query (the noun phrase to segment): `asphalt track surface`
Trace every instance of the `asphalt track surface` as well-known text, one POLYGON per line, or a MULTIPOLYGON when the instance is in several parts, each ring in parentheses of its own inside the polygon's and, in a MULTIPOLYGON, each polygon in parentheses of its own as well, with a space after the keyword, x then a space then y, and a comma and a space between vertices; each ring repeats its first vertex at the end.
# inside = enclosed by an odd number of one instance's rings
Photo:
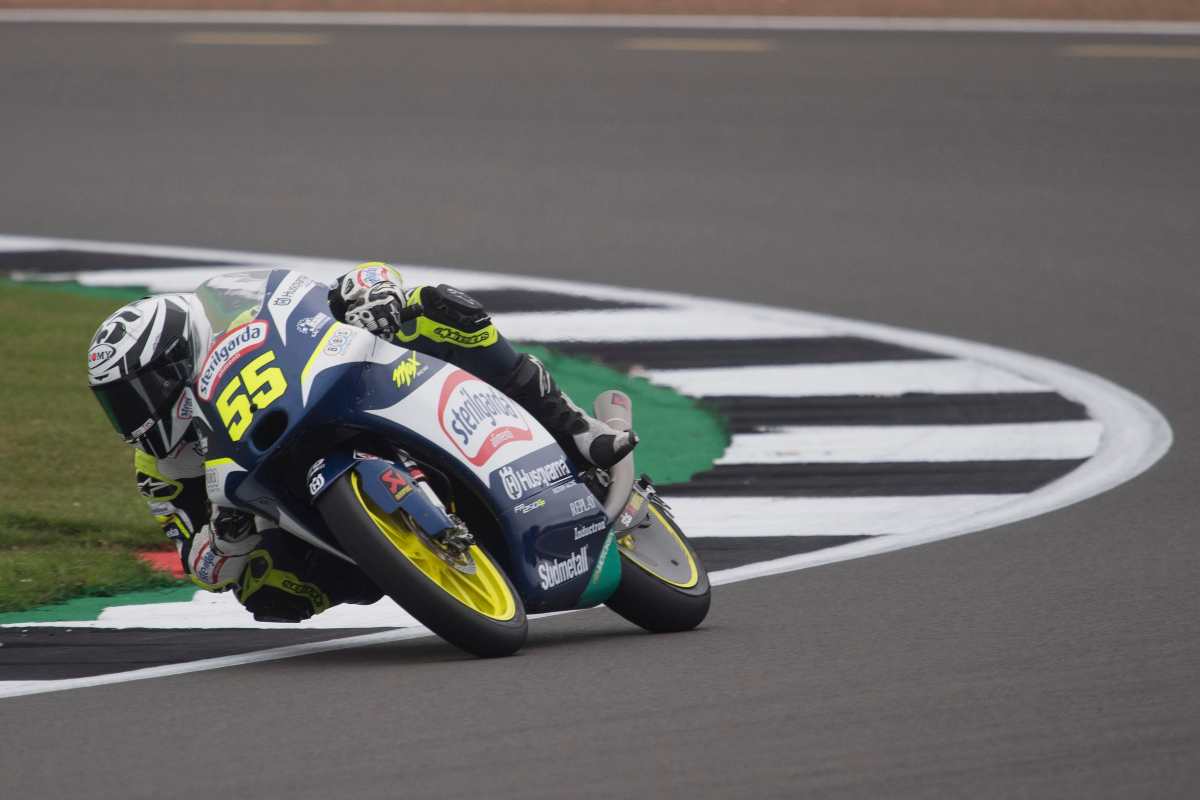
POLYGON ((806 34, 764 36, 775 46, 763 53, 631 52, 615 46, 628 32, 328 30, 323 46, 226 47, 177 45, 175 27, 0 26, 0 226, 4 232, 400 260, 664 288, 809 309, 944 333, 1044 355, 1093 371, 1143 395, 1172 422, 1176 446, 1150 473, 1078 506, 986 533, 861 560, 717 588, 709 621, 695 633, 653 638, 603 610, 534 622, 528 648, 507 661, 472 661, 432 638, 213 672, 5 700, 0 705, 0 766, 6 797, 366 797, 754 796, 1189 796, 1200 781, 1200 614, 1196 525, 1196 198, 1200 196, 1200 62, 1186 59, 1067 57, 1068 37, 806 34))

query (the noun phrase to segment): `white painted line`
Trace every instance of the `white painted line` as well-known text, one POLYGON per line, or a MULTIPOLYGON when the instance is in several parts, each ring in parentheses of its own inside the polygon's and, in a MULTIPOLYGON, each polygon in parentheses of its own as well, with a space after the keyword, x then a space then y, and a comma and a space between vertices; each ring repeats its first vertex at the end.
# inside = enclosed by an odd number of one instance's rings
POLYGON ((941 393, 1041 392, 1049 390, 1048 386, 979 362, 949 359, 790 365, 641 371, 637 373, 657 384, 668 386, 691 396, 753 395, 779 397, 857 395, 894 396, 912 392, 941 393))
POLYGON ((233 592, 215 593, 198 590, 190 601, 109 606, 94 620, 85 620, 2 624, 0 628, 44 627, 122 629, 135 628, 166 629, 254 629, 307 630, 369 628, 398 628, 421 627, 416 620, 388 597, 370 605, 340 605, 300 623, 272 623, 256 621, 238 602, 233 592))
POLYGON ((290 25, 393 27, 495 28, 720 30, 957 33, 1077 34, 1193 36, 1200 35, 1200 22, 945 18, 761 16, 734 15, 570 14, 371 12, 91 10, 12 9, 0 11, 0 23, 101 23, 124 24, 290 25))
POLYGON ((179 44, 198 46, 320 46, 328 43, 328 37, 316 34, 269 32, 258 32, 203 31, 183 34, 176 37, 174 41, 179 44))
POLYGON ((797 426, 764 433, 737 434, 717 464, 916 462, 986 461, 1088 458, 1098 450, 1103 429, 1097 421, 1073 421, 1018 424, 898 426, 797 426))
POLYGON ((665 313, 662 309, 651 309, 575 311, 553 313, 498 313, 494 315, 495 324, 511 339, 550 342, 563 341, 580 341, 599 342, 706 339, 710 338, 751 339, 770 337, 826 336, 827 331, 816 328, 806 328, 765 317, 742 318, 734 325, 714 324, 714 318, 707 309, 682 308, 665 313))
POLYGON ((0 252, 15 252, 42 251, 55 249, 56 245, 54 241, 35 237, 5 236, 0 236, 0 252))
POLYGON ((1092 44, 1090 45, 1072 45, 1062 48, 1061 52, 1069 57, 1104 59, 1183 60, 1200 60, 1200 46, 1182 45, 1130 44, 1092 44))
POLYGON ((930 526, 970 517, 976 514, 1020 502, 1025 495, 950 495, 930 497, 854 497, 840 498, 818 497, 692 497, 666 498, 688 538, 777 536, 782 537, 842 535, 903 535, 918 532, 930 526))
POLYGON ((114 684, 172 676, 256 663, 260 663, 341 650, 391 643, 434 635, 425 628, 411 628, 401 630, 380 632, 325 641, 301 644, 241 654, 88 677, 57 680, 0 682, 0 698, 13 697, 114 684))
POLYGON ((1170 448, 1174 437, 1168 422, 1153 406, 1131 392, 1096 375, 1051 360, 968 341, 855 321, 850 328, 862 335, 889 336, 892 340, 914 347, 953 352, 962 357, 978 358, 1043 379, 1064 395, 1083 403, 1104 429, 1100 450, 1088 461, 1065 476, 1032 493, 1013 497, 1012 501, 962 517, 937 521, 903 536, 881 536, 835 548, 715 572, 709 576, 714 586, 871 556, 977 532, 1045 514, 1082 501, 1128 481, 1152 467, 1170 448))
POLYGON ((737 54, 753 54, 769 52, 775 48, 771 41, 762 39, 695 37, 674 37, 654 36, 652 37, 634 37, 623 39, 617 42, 616 47, 621 50, 641 52, 671 52, 737 54))

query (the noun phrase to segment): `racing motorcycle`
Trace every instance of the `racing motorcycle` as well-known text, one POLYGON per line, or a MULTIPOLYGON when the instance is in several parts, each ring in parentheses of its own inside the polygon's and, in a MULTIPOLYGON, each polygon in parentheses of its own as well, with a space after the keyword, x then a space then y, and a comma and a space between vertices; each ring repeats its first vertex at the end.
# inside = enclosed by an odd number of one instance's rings
MULTIPOLYGON (((491 385, 452 365, 333 319, 324 286, 299 272, 273 270, 224 274, 201 285, 196 293, 217 332, 181 413, 196 416, 209 430, 205 469, 210 501, 268 518, 293 535, 350 562, 422 624, 465 651, 483 657, 510 655, 524 645, 528 615, 604 605, 651 632, 683 631, 701 624, 710 605, 710 581, 699 559, 647 476, 636 479, 632 454, 611 469, 579 468, 529 412, 491 385)), ((633 417, 630 398, 615 389, 597 397, 595 413, 616 427, 629 428, 633 417)))

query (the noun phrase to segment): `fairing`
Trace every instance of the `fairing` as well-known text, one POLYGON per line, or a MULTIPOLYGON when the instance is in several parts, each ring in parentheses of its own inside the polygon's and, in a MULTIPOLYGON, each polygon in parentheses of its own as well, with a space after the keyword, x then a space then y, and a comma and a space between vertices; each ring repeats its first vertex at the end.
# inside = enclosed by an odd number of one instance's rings
POLYGON ((271 519, 316 545, 335 549, 334 540, 311 505, 313 479, 341 464, 341 471, 353 468, 354 454, 347 450, 348 433, 369 433, 449 472, 486 504, 496 518, 507 552, 498 554, 531 613, 603 602, 612 582, 611 538, 600 502, 575 477, 575 469, 547 431, 515 402, 473 375, 430 356, 385 342, 365 331, 333 321, 325 287, 297 273, 277 270, 266 273, 238 273, 210 281, 202 287, 201 302, 221 317, 213 321, 214 341, 196 379, 196 393, 205 418, 212 423, 206 467, 209 493, 214 502, 238 506, 271 519))

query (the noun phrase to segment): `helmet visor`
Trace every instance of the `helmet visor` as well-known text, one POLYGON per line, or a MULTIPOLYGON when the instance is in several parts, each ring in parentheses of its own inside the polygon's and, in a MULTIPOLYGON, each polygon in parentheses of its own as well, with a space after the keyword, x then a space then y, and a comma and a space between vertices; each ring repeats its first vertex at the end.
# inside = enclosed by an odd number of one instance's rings
POLYGON ((157 362, 119 380, 90 387, 113 427, 126 442, 137 445, 155 457, 165 457, 176 442, 171 441, 169 421, 165 419, 191 376, 192 362, 185 343, 180 341, 171 346, 157 362))

